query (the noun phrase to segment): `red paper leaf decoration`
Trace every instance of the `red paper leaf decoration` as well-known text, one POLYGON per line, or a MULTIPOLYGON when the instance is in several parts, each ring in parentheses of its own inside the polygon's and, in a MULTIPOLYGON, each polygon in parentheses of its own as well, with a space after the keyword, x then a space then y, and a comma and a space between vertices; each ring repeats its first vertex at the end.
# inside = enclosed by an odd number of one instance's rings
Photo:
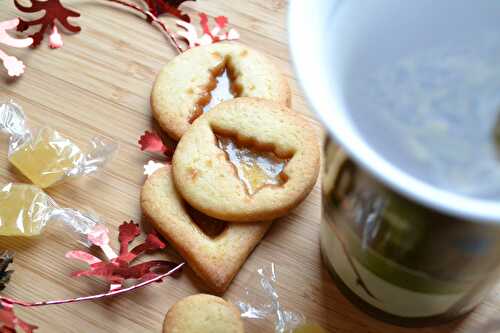
MULTIPOLYGON (((21 11, 27 13, 33 13, 41 11, 44 11, 43 16, 32 21, 25 21, 21 19, 20 23, 18 27, 18 31, 25 31, 31 26, 41 25, 39 31, 31 35, 33 39, 32 47, 37 47, 41 42, 47 29, 53 29, 57 21, 70 32, 78 32, 82 29, 77 26, 73 25, 68 22, 68 17, 80 17, 79 13, 64 7, 60 2, 60 0, 47 0, 43 1, 37 0, 31 0, 31 7, 27 7, 20 4, 18 0, 14 0, 15 6, 21 11)), ((57 30, 52 30, 51 40, 51 47, 56 47, 62 45, 62 40, 59 41, 60 36, 58 36, 57 30)))
MULTIPOLYGON (((103 261, 84 251, 69 251, 65 257, 79 260, 88 264, 89 268, 81 271, 73 272, 72 276, 78 277, 85 276, 93 276, 102 278, 106 280, 110 283, 110 290, 116 290, 122 288, 123 284, 126 280, 133 279, 142 281, 146 281, 156 277, 174 268, 178 265, 169 261, 157 260, 153 260, 134 265, 131 264, 136 258, 147 252, 164 249, 167 245, 160 239, 159 239, 154 231, 148 234, 146 240, 129 251, 129 246, 140 234, 139 226, 131 221, 129 222, 124 222, 119 228, 120 256, 106 254, 109 260, 103 261)), ((105 253, 109 253, 108 237, 103 237, 103 230, 97 230, 98 236, 90 234, 89 239, 95 245, 100 247, 105 253)))
MULTIPOLYGON (((138 141, 138 143, 142 151, 155 152, 163 153, 167 157, 165 162, 162 163, 151 160, 144 166, 144 174, 148 176, 152 175, 155 171, 163 167, 166 163, 170 163, 172 157, 176 147, 173 148, 165 145, 159 135, 153 132, 145 131, 138 141)), ((178 22, 183 22, 182 20, 178 22)))
MULTIPOLYGON (((190 22, 190 17, 186 14, 182 13, 182 11, 178 8, 181 4, 187 1, 197 1, 195 0, 145 0, 149 10, 153 15, 157 17, 163 14, 169 14, 174 16, 186 22, 190 22)), ((148 17, 148 22, 152 19, 148 17)))
POLYGON ((200 24, 202 28, 204 34, 209 35, 212 40, 212 42, 217 42, 222 40, 221 36, 217 35, 219 31, 225 29, 228 23, 228 18, 224 16, 219 16, 214 18, 217 27, 212 30, 210 30, 207 14, 203 13, 199 13, 200 20, 200 24))
MULTIPOLYGON (((5 45, 18 48, 22 48, 30 46, 33 42, 33 38, 20 39, 14 38, 10 36, 6 31, 14 29, 19 26, 19 19, 16 18, 11 20, 0 22, 0 43, 5 45)), ((15 57, 9 55, 0 50, 0 60, 2 60, 3 65, 7 70, 8 76, 20 76, 24 72, 25 66, 23 62, 19 60, 15 57)))
POLYGON ((210 28, 208 15, 204 13, 199 13, 200 21, 200 25, 202 29, 202 35, 198 36, 197 30, 193 24, 182 21, 176 21, 176 24, 184 30, 177 31, 177 34, 183 38, 188 42, 188 49, 198 46, 207 45, 225 40, 234 40, 239 39, 240 35, 235 29, 227 29, 228 21, 227 17, 223 16, 214 17, 215 25, 211 30, 210 28))
POLYGON ((199 13, 200 20, 200 24, 204 34, 208 34, 206 35, 212 36, 209 26, 208 21, 208 17, 206 13, 199 13))
POLYGON ((131 253, 135 256, 139 256, 143 253, 149 253, 158 250, 164 249, 167 245, 157 236, 155 232, 153 232, 149 234, 148 235, 144 243, 137 246, 129 253, 131 253))
POLYGON ((135 238, 139 236, 141 232, 140 231, 138 224, 134 224, 131 220, 130 223, 124 222, 119 228, 120 255, 122 255, 128 253, 128 246, 135 238))
POLYGON ((38 327, 25 322, 16 316, 13 310, 13 304, 10 303, 4 300, 0 300, 0 322, 3 324, 0 327, 0 333, 16 333, 16 327, 18 327, 26 333, 33 333, 38 327))
MULTIPOLYGON (((166 245, 165 244, 158 236, 155 232, 151 232, 147 237, 143 247, 139 250, 142 251, 149 252, 157 250, 164 249, 166 245)), ((139 248, 137 247, 132 250, 133 253, 138 254, 139 248)))
POLYGON ((140 138, 138 142, 140 146, 142 151, 155 152, 162 153, 168 156, 172 154, 172 149, 164 144, 162 140, 159 135, 153 132, 146 131, 140 138))
POLYGON ((214 19, 216 23, 219 27, 221 29, 227 28, 226 27, 228 23, 228 18, 224 16, 217 16, 219 17, 215 17, 215 19, 214 19))

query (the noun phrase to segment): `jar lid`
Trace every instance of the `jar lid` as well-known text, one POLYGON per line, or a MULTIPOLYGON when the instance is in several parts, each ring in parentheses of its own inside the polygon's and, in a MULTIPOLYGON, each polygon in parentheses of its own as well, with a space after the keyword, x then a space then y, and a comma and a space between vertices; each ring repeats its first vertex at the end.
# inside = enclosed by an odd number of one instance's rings
POLYGON ((290 44, 296 70, 308 99, 332 135, 355 160, 395 190, 421 203, 452 215, 468 219, 495 222, 500 221, 500 33, 500 2, 457 0, 405 2, 394 0, 381 0, 374 2, 359 0, 291 1, 289 17, 290 44))

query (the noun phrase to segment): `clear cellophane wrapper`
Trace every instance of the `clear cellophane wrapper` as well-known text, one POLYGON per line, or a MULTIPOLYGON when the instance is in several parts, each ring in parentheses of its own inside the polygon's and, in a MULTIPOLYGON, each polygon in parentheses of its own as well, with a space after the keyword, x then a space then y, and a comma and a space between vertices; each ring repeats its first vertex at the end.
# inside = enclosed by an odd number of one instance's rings
POLYGON ((93 215, 70 208, 62 208, 48 195, 42 190, 34 185, 15 183, 9 183, 1 188, 0 193, 0 231, 0 236, 36 236, 42 233, 42 232, 48 224, 55 224, 60 225, 70 234, 82 238, 95 228, 102 223, 93 215))
POLYGON ((90 174, 102 169, 111 158, 117 148, 117 144, 103 138, 97 138, 91 139, 85 151, 51 127, 44 127, 32 130, 26 125, 26 119, 21 107, 12 102, 0 104, 0 130, 9 135, 9 149, 8 153, 9 161, 25 176, 37 186, 44 188, 54 185, 70 177, 75 177, 90 174))
POLYGON ((292 309, 286 308, 281 301, 278 283, 278 273, 274 262, 268 265, 258 269, 247 284, 249 287, 245 288, 242 298, 233 302, 239 309, 242 317, 248 326, 255 325, 258 321, 258 326, 262 332, 291 333, 295 329, 306 323, 306 319, 304 315, 292 309))

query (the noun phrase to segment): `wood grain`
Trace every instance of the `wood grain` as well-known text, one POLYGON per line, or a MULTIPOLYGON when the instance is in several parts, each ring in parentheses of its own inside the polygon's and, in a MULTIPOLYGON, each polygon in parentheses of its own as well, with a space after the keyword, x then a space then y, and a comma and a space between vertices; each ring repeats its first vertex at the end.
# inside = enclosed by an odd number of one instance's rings
MULTIPOLYGON (((56 52, 47 48, 46 41, 36 50, 7 50, 23 59, 28 66, 26 74, 21 79, 11 80, 0 70, 0 100, 13 99, 24 107, 32 127, 49 124, 81 143, 96 135, 104 135, 120 142, 120 151, 106 171, 94 177, 66 183, 48 191, 60 205, 93 210, 110 225, 114 237, 120 221, 133 219, 147 225, 142 219, 139 204, 139 192, 144 179, 142 166, 151 157, 139 151, 136 141, 142 132, 155 126, 149 108, 149 95, 155 75, 168 60, 175 56, 175 52, 159 32, 133 13, 102 0, 64 0, 65 4, 83 14, 77 21, 84 29, 77 35, 63 35, 65 46, 56 52)), ((277 265, 279 280, 278 286, 282 304, 287 309, 303 313, 309 320, 320 323, 330 332, 352 333, 369 332, 473 332, 488 319, 496 316, 500 306, 498 289, 466 319, 436 328, 406 329, 385 324, 367 316, 352 305, 342 296, 321 264, 318 239, 320 216, 320 193, 317 185, 307 200, 287 217, 277 222, 244 266, 225 296, 230 301, 241 299, 247 286, 258 300, 265 300, 257 285, 256 270, 273 262, 277 265)), ((180 298, 204 290, 203 284, 188 269, 180 279, 153 285, 129 295, 98 302, 43 307, 31 310, 16 309, 21 317, 40 326, 39 332, 160 332, 164 315, 171 305, 180 298)), ((94 293, 105 289, 105 284, 96 280, 68 278, 68 273, 82 266, 63 258, 65 252, 77 246, 74 240, 63 235, 55 228, 50 228, 44 236, 37 239, 0 238, 0 247, 16 250, 15 273, 12 284, 3 292, 9 296, 28 300, 51 299, 94 293)), ((187 6, 189 14, 201 10, 213 15, 225 14, 242 35, 242 41, 272 57, 292 83, 294 109, 310 119, 321 136, 322 128, 307 108, 291 67, 287 44, 286 14, 287 2, 283 0, 200 0, 187 6)), ((0 176, 3 183, 23 180, 7 163, 7 138, 2 138, 0 146, 0 176)), ((11 0, 0 2, 0 20, 9 19, 18 15, 11 0)), ((272 332, 269 322, 247 322, 248 332, 272 332)), ((172 250, 159 257, 177 257, 172 250)))

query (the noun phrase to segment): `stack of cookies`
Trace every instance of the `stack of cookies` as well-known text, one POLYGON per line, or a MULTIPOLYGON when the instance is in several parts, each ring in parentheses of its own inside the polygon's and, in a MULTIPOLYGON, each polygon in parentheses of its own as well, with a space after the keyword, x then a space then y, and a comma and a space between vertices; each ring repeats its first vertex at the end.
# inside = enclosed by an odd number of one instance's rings
POLYGON ((158 170, 148 178, 142 189, 141 202, 143 210, 157 229, 177 250, 213 292, 224 292, 246 259, 268 230, 273 220, 283 216, 305 199, 315 184, 319 170, 320 153, 316 135, 306 120, 290 109, 290 89, 286 80, 269 59, 256 51, 235 42, 223 42, 191 49, 176 57, 165 66, 158 76, 152 92, 151 101, 154 116, 164 131, 173 139, 179 141, 171 165, 158 170), (230 88, 229 99, 214 106, 215 96, 223 76, 227 76, 230 88))

